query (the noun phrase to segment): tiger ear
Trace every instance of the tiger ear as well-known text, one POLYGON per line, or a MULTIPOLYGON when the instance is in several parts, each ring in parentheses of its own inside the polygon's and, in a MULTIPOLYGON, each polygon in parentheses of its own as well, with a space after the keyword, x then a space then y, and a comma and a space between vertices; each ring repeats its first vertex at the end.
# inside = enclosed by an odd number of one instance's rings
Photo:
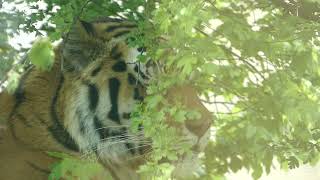
POLYGON ((86 67, 90 63, 93 61, 92 54, 98 50, 99 43, 97 39, 95 29, 93 24, 85 21, 77 20, 73 25, 67 35, 63 39, 62 47, 63 61, 63 70, 68 72, 75 71, 80 71, 86 67))
POLYGON ((90 41, 97 38, 96 33, 97 35, 96 29, 93 23, 90 23, 82 20, 78 20, 75 25, 76 30, 79 32, 78 34, 82 40, 86 41, 90 41))

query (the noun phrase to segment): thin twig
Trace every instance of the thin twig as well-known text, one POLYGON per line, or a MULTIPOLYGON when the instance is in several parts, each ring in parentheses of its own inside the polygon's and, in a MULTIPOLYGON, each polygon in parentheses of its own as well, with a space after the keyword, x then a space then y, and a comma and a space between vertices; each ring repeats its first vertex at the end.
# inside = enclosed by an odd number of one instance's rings
POLYGON ((215 101, 210 101, 201 99, 199 100, 205 103, 212 104, 223 104, 236 105, 236 103, 229 102, 215 101))

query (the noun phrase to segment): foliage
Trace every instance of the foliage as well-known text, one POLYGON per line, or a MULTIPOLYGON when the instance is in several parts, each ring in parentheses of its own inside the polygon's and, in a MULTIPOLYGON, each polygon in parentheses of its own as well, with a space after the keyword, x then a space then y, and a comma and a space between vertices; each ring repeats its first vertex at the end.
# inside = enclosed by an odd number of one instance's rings
MULTIPOLYGON (((142 122, 145 128, 147 136, 152 138, 154 151, 148 164, 143 166, 140 171, 143 173, 156 175, 159 179, 164 178, 172 168, 170 164, 159 164, 160 158, 177 159, 177 154, 187 152, 189 148, 182 144, 178 151, 174 147, 179 141, 174 129, 166 127, 164 120, 166 114, 170 114, 175 120, 180 122, 195 114, 178 104, 168 104, 165 95, 168 88, 183 84, 195 84, 203 100, 215 116, 212 140, 206 149, 203 161, 207 173, 201 178, 208 179, 221 176, 229 171, 235 172, 244 167, 251 171, 253 178, 258 179, 263 172, 270 172, 272 161, 276 158, 283 168, 295 168, 307 163, 314 164, 319 160, 320 141, 319 104, 320 93, 319 89, 320 81, 319 56, 319 18, 315 18, 320 11, 319 2, 310 0, 297 3, 278 0, 245 0, 205 0, 201 1, 187 0, 132 0, 128 1, 90 0, 44 0, 48 5, 44 11, 32 0, 27 0, 29 4, 34 10, 21 27, 4 27, 9 29, 40 33, 45 31, 53 42, 67 32, 75 17, 80 17, 88 20, 110 15, 127 17, 138 22, 141 36, 135 37, 133 44, 142 44, 148 48, 148 56, 159 61, 167 68, 148 88, 148 96, 142 105, 138 106, 134 116, 135 124, 142 122), (47 19, 40 28, 36 28, 34 23, 47 19), (312 11, 307 10, 312 6, 312 11)), ((6 66, 0 63, 0 73, 5 73, 12 62, 7 61, 6 66)), ((0 51, 2 58, 13 59, 8 55, 0 51)), ((1 31, 0 38, 5 36, 7 31, 1 31)))
POLYGON ((35 65, 41 70, 50 70, 54 62, 54 55, 53 48, 50 42, 50 39, 48 39, 42 38, 44 39, 39 39, 35 42, 34 43, 28 54, 28 58, 30 59, 31 63, 35 65))
POLYGON ((8 39, 14 36, 16 32, 17 34, 19 24, 22 22, 22 14, 18 12, 14 12, 7 10, 2 9, 2 2, 0 2, 0 33, 0 90, 4 84, 2 83, 8 79, 7 72, 11 69, 12 65, 17 58, 17 51, 8 43, 8 39))
MULTIPOLYGON (((54 180, 63 178, 70 179, 77 179, 88 180, 92 179, 96 177, 104 171, 104 168, 99 164, 94 161, 90 162, 78 159, 78 158, 68 155, 60 153, 54 152, 47 152, 50 156, 62 159, 62 161, 52 166, 52 172, 49 177, 48 179, 50 180, 54 180)), ((106 179, 111 179, 111 177, 107 174, 103 176, 106 179)))

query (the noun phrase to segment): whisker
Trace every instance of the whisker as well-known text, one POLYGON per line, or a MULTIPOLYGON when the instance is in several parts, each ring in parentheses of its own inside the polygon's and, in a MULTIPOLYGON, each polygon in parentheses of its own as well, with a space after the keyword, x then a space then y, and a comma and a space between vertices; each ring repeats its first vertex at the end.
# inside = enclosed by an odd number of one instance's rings
MULTIPOLYGON (((146 139, 138 136, 128 135, 125 136, 121 136, 113 137, 102 139, 102 141, 111 140, 117 139, 117 141, 111 142, 107 144, 106 144, 101 148, 100 146, 100 150, 106 148, 108 148, 114 145, 122 143, 129 143, 133 141, 138 141, 136 142, 146 146, 148 145, 152 145, 152 141, 150 139, 146 139)), ((188 142, 189 141, 181 141, 177 143, 176 146, 174 146, 173 150, 179 150, 180 145, 182 145, 188 142)), ((91 149, 92 152, 96 152, 94 151, 98 150, 98 147, 91 149)), ((135 147, 133 148, 139 148, 137 147, 139 146, 135 147)))
POLYGON ((152 145, 150 144, 142 144, 144 145, 138 144, 140 145, 130 148, 129 148, 125 150, 119 151, 121 152, 125 152, 135 149, 137 149, 141 147, 146 147, 152 145))
POLYGON ((140 135, 144 135, 142 134, 128 134, 124 133, 116 136, 113 136, 101 139, 101 141, 104 141, 116 139, 124 139, 129 137, 133 137, 142 138, 140 139, 144 138, 139 136, 140 135))
MULTIPOLYGON (((112 136, 112 130, 111 132, 111 136, 102 139, 101 138, 99 143, 105 143, 101 145, 103 146, 97 146, 93 147, 90 149, 85 151, 81 157, 81 158, 90 157, 94 157, 99 156, 103 153, 104 149, 112 148, 112 146, 123 143, 132 143, 135 145, 134 147, 122 149, 121 151, 118 151, 120 154, 135 149, 137 149, 150 146, 151 147, 143 149, 143 153, 128 157, 127 160, 129 161, 134 159, 143 157, 143 159, 147 159, 147 155, 152 154, 153 150, 151 146, 152 144, 152 140, 149 139, 144 137, 144 132, 142 131, 137 131, 137 132, 133 134, 129 134, 128 131, 123 132, 119 131, 114 131, 113 134, 118 134, 114 136, 112 136), (139 143, 138 145, 136 144, 139 143)), ((176 145, 172 147, 172 150, 180 150, 182 144, 189 143, 191 142, 191 140, 187 138, 181 138, 176 144, 176 145)), ((112 126, 108 126, 100 127, 93 130, 98 131, 103 129, 114 128, 128 128, 132 125, 114 125, 112 126)), ((194 158, 189 160, 188 163, 190 163, 195 162, 194 158)))
MULTIPOLYGON (((121 151, 118 152, 122 152, 120 153, 125 152, 132 150, 130 149, 137 149, 141 147, 146 147, 152 145, 150 144, 143 144, 141 145, 140 143, 140 145, 133 148, 129 148, 125 150, 121 151)), ((98 156, 100 156, 102 152, 97 152, 98 156)), ((138 156, 144 155, 147 153, 143 153, 145 154, 137 155, 138 156)), ((101 148, 103 149, 106 147, 101 148)), ((127 159, 129 160, 132 158, 127 159)))
POLYGON ((127 161, 129 161, 139 158, 143 157, 144 160, 147 160, 147 156, 152 153, 152 148, 150 148, 146 151, 148 152, 145 152, 145 153, 133 156, 132 157, 127 159, 127 161))
POLYGON ((137 139, 124 139, 126 140, 121 140, 106 144, 107 147, 117 144, 122 143, 131 143, 128 141, 139 140, 138 142, 141 143, 145 143, 143 142, 147 143, 151 143, 150 144, 152 143, 148 141, 144 141, 137 139))
MULTIPOLYGON (((130 137, 126 139, 121 139, 117 141, 111 143, 105 144, 106 145, 101 148, 100 146, 100 150, 106 148, 110 147, 117 144, 124 143, 132 141, 137 141, 137 143, 144 145, 151 145, 151 141, 147 139, 137 137, 133 136, 134 137, 130 137)), ((83 156, 86 156, 88 154, 92 154, 92 153, 97 151, 98 149, 98 147, 94 147, 96 148, 93 148, 85 152, 83 156)))
POLYGON ((109 126, 105 126, 95 129, 95 130, 108 129, 106 128, 116 127, 114 128, 119 127, 119 128, 126 127, 130 127, 130 125, 113 125, 111 126, 107 125, 109 126))

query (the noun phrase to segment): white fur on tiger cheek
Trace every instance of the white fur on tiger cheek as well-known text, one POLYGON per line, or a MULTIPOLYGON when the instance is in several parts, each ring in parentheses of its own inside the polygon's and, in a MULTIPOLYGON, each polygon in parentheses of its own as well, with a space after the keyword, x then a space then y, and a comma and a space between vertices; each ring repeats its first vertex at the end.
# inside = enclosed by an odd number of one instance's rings
POLYGON ((114 141, 107 141, 103 143, 99 143, 97 146, 97 151, 99 158, 103 161, 108 162, 108 161, 116 163, 121 164, 125 163, 127 159, 129 159, 131 155, 129 154, 127 149, 123 142, 121 142, 116 140, 114 141))
POLYGON ((105 137, 105 139, 100 139, 99 131, 111 128, 115 130, 119 130, 124 127, 130 127, 130 120, 122 118, 121 115, 132 112, 136 101, 132 98, 127 98, 120 96, 118 100, 123 103, 118 103, 118 112, 120 116, 120 124, 117 123, 108 118, 106 118, 111 109, 109 90, 108 92, 109 87, 105 85, 106 80, 101 82, 103 84, 95 83, 98 88, 99 86, 99 99, 95 110, 90 110, 89 107, 88 95, 89 93, 88 86, 78 81, 74 82, 76 88, 69 94, 70 100, 66 107, 66 117, 65 126, 68 130, 82 152, 89 153, 96 151, 100 159, 107 162, 113 161, 119 164, 127 162, 128 159, 132 159, 133 157, 125 143, 129 142, 133 144, 133 149, 139 145, 139 139, 129 132, 127 131, 129 140, 125 140, 118 138, 105 137), (99 120, 103 127, 96 129, 95 122, 95 117, 99 120))
POLYGON ((87 151, 91 149, 95 146, 95 144, 99 142, 100 140, 96 130, 94 128, 94 113, 89 111, 88 109, 88 105, 87 96, 88 92, 87 87, 86 87, 82 85, 78 85, 78 89, 74 91, 70 98, 71 100, 70 106, 65 106, 67 107, 66 112, 67 112, 66 117, 67 121, 65 121, 65 125, 68 129, 71 135, 78 145, 80 150, 83 151, 87 151), (80 126, 81 123, 83 123, 84 129, 85 134, 84 134, 80 131, 81 127, 80 126))
MULTIPOLYGON (((134 72, 134 69, 137 64, 139 67, 139 71, 141 71, 144 75, 148 75, 146 66, 145 64, 141 62, 139 66, 138 56, 141 55, 141 52, 138 51, 137 48, 130 48, 128 52, 127 57, 125 57, 125 61, 128 63, 135 63, 133 64, 129 64, 129 68, 131 72, 134 72)), ((149 68, 148 71, 151 71, 149 70, 153 68, 149 68)), ((134 74, 136 74, 135 72, 134 74)))
POLYGON ((135 48, 129 48, 129 50, 127 56, 128 57, 125 57, 126 62, 131 63, 129 62, 133 63, 136 63, 138 61, 138 57, 141 53, 135 48))

